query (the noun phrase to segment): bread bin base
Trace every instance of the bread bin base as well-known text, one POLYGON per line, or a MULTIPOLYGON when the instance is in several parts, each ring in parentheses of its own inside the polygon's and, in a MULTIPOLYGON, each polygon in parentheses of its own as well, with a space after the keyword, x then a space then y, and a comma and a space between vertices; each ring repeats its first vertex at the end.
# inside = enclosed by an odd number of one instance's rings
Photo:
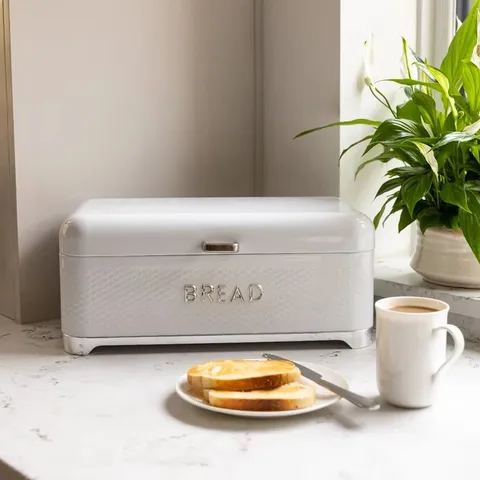
POLYGON ((104 346, 164 345, 197 344, 234 343, 240 342, 245 343, 319 341, 340 341, 344 342, 353 349, 368 347, 373 341, 373 328, 347 332, 325 332, 280 334, 269 334, 207 335, 181 336, 156 336, 134 337, 115 337, 85 338, 75 337, 63 334, 64 349, 67 353, 75 355, 88 355, 94 348, 104 346))

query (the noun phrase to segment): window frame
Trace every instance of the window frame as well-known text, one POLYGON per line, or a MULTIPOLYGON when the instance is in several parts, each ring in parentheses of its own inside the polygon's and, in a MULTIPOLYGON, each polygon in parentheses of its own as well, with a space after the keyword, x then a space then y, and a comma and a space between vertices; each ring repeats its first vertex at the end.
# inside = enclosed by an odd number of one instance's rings
POLYGON ((417 49, 421 56, 428 58, 430 63, 436 66, 440 64, 448 48, 450 42, 455 32, 457 19, 457 0, 418 0, 417 40, 417 49))

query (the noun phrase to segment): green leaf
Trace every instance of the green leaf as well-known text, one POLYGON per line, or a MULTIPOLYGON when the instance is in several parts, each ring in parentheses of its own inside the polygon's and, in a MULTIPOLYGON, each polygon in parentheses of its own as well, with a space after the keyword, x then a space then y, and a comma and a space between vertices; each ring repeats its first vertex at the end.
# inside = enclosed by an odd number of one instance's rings
POLYGON ((459 168, 463 168, 464 170, 468 172, 472 172, 476 173, 480 175, 480 165, 471 163, 467 163, 459 166, 459 168))
POLYGON ((408 138, 402 141, 406 144, 411 142, 414 146, 414 144, 419 142, 424 144, 428 146, 432 146, 437 142, 440 137, 428 136, 430 137, 414 137, 408 138))
POLYGON ((423 156, 415 145, 415 142, 425 143, 428 146, 432 146, 437 142, 440 137, 409 137, 400 136, 399 138, 385 139, 381 139, 377 141, 373 141, 373 137, 361 156, 364 156, 376 146, 382 146, 386 149, 392 149, 404 151, 403 158, 398 158, 407 163, 423 163, 424 159, 423 156))
MULTIPOLYGON (((457 130, 460 131, 465 131, 465 128, 470 125, 471 122, 468 116, 463 111, 459 111, 458 113, 458 117, 456 125, 457 130)), ((469 133, 471 132, 466 132, 469 133)))
POLYGON ((412 95, 412 101, 416 104, 419 111, 425 122, 432 126, 432 130, 435 132, 439 127, 437 117, 437 111, 435 101, 432 97, 420 91, 415 91, 412 95))
POLYGON ((465 132, 452 132, 447 134, 431 148, 437 149, 441 147, 450 143, 457 142, 461 143, 468 142, 477 141, 477 136, 469 134, 465 132))
POLYGON ((450 94, 450 83, 447 76, 441 71, 429 65, 425 65, 419 64, 420 68, 425 69, 432 74, 440 86, 444 102, 449 104, 453 118, 456 120, 458 117, 458 111, 457 111, 454 98, 450 94))
POLYGON ((381 195, 401 186, 405 179, 398 177, 387 181, 381 185, 376 194, 375 197, 376 198, 381 195))
POLYGON ((442 215, 442 220, 444 225, 448 228, 456 230, 460 230, 460 227, 458 219, 458 210, 455 215, 451 214, 452 215, 442 215))
POLYGON ((407 164, 412 166, 417 165, 421 165, 424 163, 424 159, 423 155, 415 145, 411 144, 405 143, 400 145, 392 146, 391 148, 397 158, 407 164))
POLYGON ((431 112, 436 112, 436 104, 434 98, 421 91, 417 90, 412 95, 412 99, 418 106, 422 106, 427 110, 431 112))
POLYGON ((389 170, 385 175, 390 177, 395 176, 413 176, 425 174, 429 171, 424 167, 422 166, 416 166, 414 167, 408 166, 404 167, 399 167, 389 170))
POLYGON ((460 89, 462 78, 462 62, 471 58, 473 50, 477 42, 477 16, 480 0, 477 0, 459 29, 450 43, 447 53, 441 64, 440 68, 447 78, 454 89, 460 89))
POLYGON ((404 119, 389 118, 380 124, 373 135, 370 143, 365 150, 364 155, 377 145, 380 144, 387 146, 397 144, 400 140, 404 139, 422 137, 428 137, 428 133, 423 126, 418 124, 412 120, 404 119))
POLYGON ((470 151, 473 156, 476 160, 476 161, 480 163, 480 147, 478 146, 471 146, 470 149, 470 151))
POLYGON ((437 152, 436 157, 439 168, 439 171, 442 171, 444 167, 446 162, 453 156, 455 152, 452 152, 450 147, 453 145, 449 145, 449 146, 444 148, 437 152))
POLYGON ((407 207, 409 215, 413 216, 415 205, 425 196, 432 186, 433 177, 430 173, 425 175, 411 177, 406 180, 400 178, 403 183, 400 190, 401 196, 407 207))
POLYGON ((396 199, 393 205, 390 210, 389 214, 385 217, 382 223, 382 226, 384 226, 386 222, 390 217, 391 216, 396 213, 403 209, 405 205, 401 197, 397 192, 396 195, 396 199))
POLYGON ((407 208, 403 208, 399 221, 398 227, 398 231, 399 233, 412 223, 413 223, 414 219, 409 212, 407 208))
POLYGON ((466 126, 462 131, 465 133, 469 134, 474 135, 477 133, 480 128, 480 120, 477 120, 477 121, 471 124, 466 126))
POLYGON ((375 229, 377 229, 380 221, 385 211, 387 204, 392 201, 395 197, 395 195, 391 195, 386 201, 383 205, 380 210, 376 215, 373 220, 373 224, 375 229))
POLYGON ((472 110, 469 103, 465 97, 459 94, 453 94, 452 97, 454 98, 457 108, 458 109, 465 114, 467 120, 471 122, 472 122, 472 118, 477 118, 478 114, 472 112, 472 110))
POLYGON ((388 140, 398 140, 403 138, 420 137, 428 136, 428 133, 424 127, 413 121, 408 119, 403 119, 389 118, 381 123, 376 130, 372 138, 372 142, 388 140))
POLYGON ((408 76, 411 80, 412 76, 410 68, 410 64, 408 56, 408 44, 405 38, 403 37, 402 37, 403 57, 403 59, 408 76))
POLYGON ((467 181, 465 184, 465 189, 467 190, 480 192, 480 180, 470 180, 472 181, 467 181))
POLYGON ((425 87, 430 88, 439 92, 443 94, 443 89, 438 83, 432 82, 425 82, 417 80, 410 79, 396 78, 390 78, 388 79, 381 80, 376 83, 385 82, 392 82, 400 85, 425 87))
POLYGON ((374 121, 369 119, 360 118, 355 120, 337 122, 303 131, 295 136, 294 139, 304 136, 317 131, 336 126, 364 125, 377 127, 382 123, 378 121, 374 121))
POLYGON ((444 221, 440 212, 436 207, 431 206, 419 212, 417 218, 421 232, 424 234, 427 229, 433 227, 444 226, 444 221))
POLYGON ((462 72, 463 84, 464 88, 468 101, 470 107, 472 111, 478 114, 480 110, 480 69, 474 64, 470 61, 468 61, 463 63, 462 72))
POLYGON ((414 90, 411 87, 407 86, 403 89, 404 94, 407 99, 411 99, 412 95, 414 90))
MULTIPOLYGON (((410 46, 409 48, 410 52, 414 57, 416 61, 416 63, 423 65, 428 65, 428 63, 426 59, 422 59, 410 46)), ((425 72, 427 76, 433 80, 435 79, 427 72, 425 72)))
POLYGON ((394 158, 395 158, 395 156, 394 152, 390 151, 386 152, 384 152, 371 159, 365 161, 360 164, 357 169, 355 173, 355 179, 356 179, 359 173, 369 164, 376 162, 386 163, 394 158))
POLYGON ((367 135, 369 136, 366 136, 356 142, 355 142, 341 152, 341 154, 338 160, 338 162, 340 162, 342 158, 349 150, 363 142, 368 140, 372 138, 372 135, 367 135))
POLYGON ((445 203, 458 206, 460 208, 468 212, 470 212, 467 201, 467 197, 465 189, 463 185, 456 183, 445 183, 442 188, 440 192, 440 197, 445 203))
MULTIPOLYGON (((432 138, 434 137, 434 133, 431 125, 426 122, 425 121, 422 116, 420 116, 421 122, 421 123, 423 126, 427 131, 432 138)), ((426 141, 425 143, 427 143, 426 141)))
POLYGON ((403 104, 396 107, 397 118, 411 120, 421 125, 421 114, 419 109, 413 100, 409 100, 403 104))
POLYGON ((459 210, 459 214, 458 217, 460 226, 469 245, 476 258, 480 263, 480 200, 477 193, 468 191, 467 193, 468 205, 472 213, 469 213, 464 210, 459 210))
POLYGON ((427 74, 429 78, 433 79, 433 83, 437 83, 441 88, 441 93, 448 93, 450 88, 450 83, 447 77, 443 73, 442 71, 424 62, 416 63, 415 64, 419 69, 427 74))
POLYGON ((417 67, 419 70, 419 72, 431 80, 435 81, 435 78, 427 71, 429 70, 420 70, 421 69, 417 66, 420 65, 427 65, 427 61, 422 59, 410 46, 409 48, 410 52, 414 57, 416 60, 417 67))
POLYGON ((438 178, 438 163, 435 156, 430 147, 426 145, 419 142, 414 142, 422 154, 429 165, 436 178, 438 178))
POLYGON ((466 115, 463 119, 465 124, 463 128, 459 128, 458 131, 460 131, 465 134, 473 136, 472 140, 476 139, 480 139, 480 138, 477 134, 479 133, 480 127, 480 118, 475 121, 469 121, 469 120, 466 115))
POLYGON ((444 122, 443 129, 446 132, 452 132, 456 131, 455 119, 452 114, 451 111, 446 117, 444 122))

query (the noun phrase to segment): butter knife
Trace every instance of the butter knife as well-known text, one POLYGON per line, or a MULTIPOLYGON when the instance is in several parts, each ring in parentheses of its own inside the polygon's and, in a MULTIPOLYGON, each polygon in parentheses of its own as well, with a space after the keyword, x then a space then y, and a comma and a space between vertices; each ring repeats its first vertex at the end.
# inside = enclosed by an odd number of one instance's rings
POLYGON ((320 373, 316 372, 305 366, 288 359, 272 354, 264 353, 261 355, 268 360, 284 360, 293 363, 300 371, 303 376, 308 379, 329 390, 352 403, 358 407, 373 410, 378 409, 380 406, 378 399, 365 397, 357 394, 330 382, 324 379, 320 373))

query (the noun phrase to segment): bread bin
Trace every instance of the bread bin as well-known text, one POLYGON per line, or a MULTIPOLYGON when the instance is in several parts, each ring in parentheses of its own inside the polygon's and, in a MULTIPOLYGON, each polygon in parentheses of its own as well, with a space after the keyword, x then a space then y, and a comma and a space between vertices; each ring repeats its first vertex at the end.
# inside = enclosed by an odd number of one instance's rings
POLYGON ((372 343, 373 306, 373 265, 374 229, 371 221, 336 198, 308 197, 260 198, 218 198, 92 199, 79 206, 60 227, 61 324, 65 350, 70 354, 85 355, 99 345, 192 344, 244 342, 342 340, 355 349, 372 343))

